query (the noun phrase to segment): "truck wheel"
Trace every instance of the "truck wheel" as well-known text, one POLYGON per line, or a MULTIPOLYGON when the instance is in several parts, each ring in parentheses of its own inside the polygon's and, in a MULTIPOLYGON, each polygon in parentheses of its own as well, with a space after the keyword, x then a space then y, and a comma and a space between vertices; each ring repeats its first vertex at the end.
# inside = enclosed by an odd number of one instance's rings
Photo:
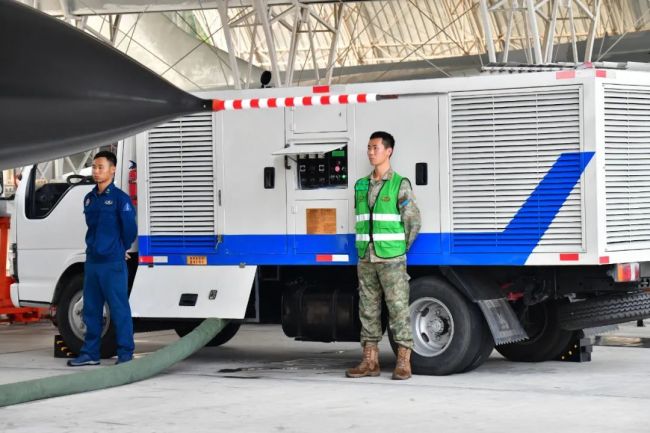
MULTIPOLYGON (((219 346, 225 344, 235 336, 241 325, 241 321, 230 321, 221 332, 206 344, 206 346, 213 347, 219 346)), ((190 321, 188 322, 183 322, 176 325, 174 329, 179 337, 183 337, 195 329, 202 321, 190 321)))
POLYGON ((475 357, 469 365, 462 372, 467 372, 471 371, 475 369, 484 363, 489 357, 493 351, 495 346, 494 340, 491 332, 489 327, 485 321, 484 317, 482 317, 483 323, 483 333, 481 343, 478 352, 475 357))
MULTIPOLYGON (((83 344, 84 337, 86 328, 82 318, 83 304, 83 274, 76 274, 68 281, 63 290, 56 309, 56 319, 59 332, 67 346, 74 353, 78 355, 83 344)), ((104 325, 102 331, 102 339, 100 352, 101 358, 110 358, 116 354, 117 346, 115 334, 110 318, 110 312, 106 303, 104 309, 104 325)))
MULTIPOLYGON (((446 375, 470 370, 477 367, 487 359, 485 355, 490 344, 485 336, 486 324, 478 307, 462 295, 448 282, 438 277, 428 276, 410 282, 410 318, 413 337, 413 347, 411 362, 413 374, 446 375)), ((396 353, 397 347, 389 331, 389 336, 392 348, 396 353)))
POLYGON ((524 328, 529 336, 529 340, 497 346, 497 351, 509 360, 524 362, 540 362, 554 359, 565 349, 573 337, 574 331, 565 330, 561 328, 558 319, 558 302, 548 301, 528 307, 520 319, 524 328))

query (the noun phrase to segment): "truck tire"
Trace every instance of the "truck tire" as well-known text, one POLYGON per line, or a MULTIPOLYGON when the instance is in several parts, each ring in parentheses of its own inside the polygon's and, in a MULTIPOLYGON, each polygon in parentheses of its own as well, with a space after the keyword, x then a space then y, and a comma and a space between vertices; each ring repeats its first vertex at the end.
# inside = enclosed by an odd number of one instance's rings
POLYGON ((618 295, 589 299, 584 301, 569 303, 560 306, 558 313, 560 323, 563 329, 572 330, 578 330, 593 327, 610 325, 632 321, 639 320, 650 317, 650 293, 646 292, 618 295))
MULTIPOLYGON (((230 321, 221 332, 206 344, 206 346, 213 347, 221 346, 231 340, 237 333, 241 325, 241 321, 230 321)), ((179 337, 183 337, 195 329, 203 321, 188 321, 176 325, 174 329, 179 337)))
MULTIPOLYGON (((484 325, 482 338, 480 343, 477 347, 476 353, 470 364, 461 371, 461 373, 469 372, 481 366, 484 362, 488 360, 495 347, 495 343, 488 325, 485 323, 485 319, 483 319, 484 325)), ((390 329, 388 334, 393 351, 397 354, 397 345, 394 341, 390 329)))
MULTIPOLYGON (((411 281, 410 288, 410 314, 414 343, 411 358, 412 370, 414 374, 435 375, 446 375, 468 371, 477 367, 485 361, 491 352, 490 342, 493 339, 486 340, 486 324, 478 307, 462 295, 448 282, 438 277, 428 276, 411 281)), ((389 331, 389 337, 393 350, 397 352, 397 346, 389 331)))
POLYGON ((496 350, 508 360, 522 362, 541 362, 555 359, 567 346, 574 335, 574 331, 569 331, 561 328, 558 319, 558 308, 562 303, 551 301, 547 301, 529 307, 521 320, 523 326, 529 336, 529 340, 497 346, 496 350))
MULTIPOLYGON (((56 319, 59 332, 65 343, 72 353, 78 354, 83 344, 83 337, 85 334, 85 326, 82 319, 83 301, 83 274, 76 274, 70 278, 63 288, 56 310, 56 319)), ((101 358, 110 358, 116 355, 117 347, 115 333, 110 318, 110 311, 105 303, 105 323, 102 332, 102 339, 100 351, 101 358)))
POLYGON ((483 334, 481 343, 478 352, 475 357, 469 365, 462 371, 463 373, 471 371, 477 368, 481 365, 488 360, 495 347, 494 340, 491 331, 483 316, 483 334))

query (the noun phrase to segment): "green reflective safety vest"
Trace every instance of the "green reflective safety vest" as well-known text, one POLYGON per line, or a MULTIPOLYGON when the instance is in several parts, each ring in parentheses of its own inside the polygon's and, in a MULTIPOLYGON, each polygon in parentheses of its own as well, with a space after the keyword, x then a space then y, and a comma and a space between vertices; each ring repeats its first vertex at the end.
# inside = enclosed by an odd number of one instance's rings
POLYGON ((393 171, 393 176, 383 184, 372 209, 370 209, 368 201, 370 181, 370 176, 359 179, 355 185, 356 215, 356 246, 359 258, 363 257, 366 253, 369 243, 373 242, 376 255, 381 258, 393 258, 406 254, 406 239, 404 225, 402 221, 398 206, 398 197, 400 187, 403 177, 393 171))

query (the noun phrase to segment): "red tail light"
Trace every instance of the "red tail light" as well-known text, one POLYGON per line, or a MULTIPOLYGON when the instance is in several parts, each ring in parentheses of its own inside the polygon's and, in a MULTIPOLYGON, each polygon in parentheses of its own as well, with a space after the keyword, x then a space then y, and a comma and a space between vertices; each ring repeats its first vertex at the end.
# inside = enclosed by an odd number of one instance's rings
POLYGON ((626 282, 639 281, 640 275, 640 268, 639 263, 625 263, 621 264, 616 264, 612 271, 613 277, 616 282, 626 282))

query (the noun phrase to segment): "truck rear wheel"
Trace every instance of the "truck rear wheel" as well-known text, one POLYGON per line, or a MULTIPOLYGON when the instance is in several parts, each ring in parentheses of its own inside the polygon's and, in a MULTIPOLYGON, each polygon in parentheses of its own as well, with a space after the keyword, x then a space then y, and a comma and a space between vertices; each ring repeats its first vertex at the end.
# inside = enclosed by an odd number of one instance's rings
POLYGON ((510 361, 531 362, 540 362, 554 359, 566 348, 575 332, 561 329, 558 319, 558 302, 548 301, 527 307, 520 317, 521 323, 529 336, 529 340, 497 346, 497 351, 510 361))
MULTIPOLYGON (((224 344, 231 340, 237 333, 241 325, 241 321, 230 321, 221 332, 206 344, 206 346, 213 347, 219 346, 224 344)), ((176 325, 174 329, 179 337, 183 337, 193 331, 202 321, 189 321, 187 322, 182 322, 176 325)))
MULTIPOLYGON (((481 312, 475 304, 468 300, 446 281, 437 277, 430 276, 416 279, 410 283, 410 317, 413 336, 413 347, 411 362, 413 374, 446 375, 470 370, 477 367, 485 361, 491 352, 493 344, 491 337, 487 340, 485 332, 489 333, 481 312)), ((398 348, 389 332, 390 341, 394 351, 398 348)))
MULTIPOLYGON (((57 305, 56 314, 56 319, 59 332, 68 348, 75 354, 79 354, 83 343, 86 330, 82 315, 83 309, 83 274, 76 274, 65 284, 57 305)), ((117 346, 115 338, 115 333, 110 318, 110 312, 107 304, 104 305, 104 323, 102 331, 102 339, 100 352, 101 358, 110 358, 116 354, 117 346)))

